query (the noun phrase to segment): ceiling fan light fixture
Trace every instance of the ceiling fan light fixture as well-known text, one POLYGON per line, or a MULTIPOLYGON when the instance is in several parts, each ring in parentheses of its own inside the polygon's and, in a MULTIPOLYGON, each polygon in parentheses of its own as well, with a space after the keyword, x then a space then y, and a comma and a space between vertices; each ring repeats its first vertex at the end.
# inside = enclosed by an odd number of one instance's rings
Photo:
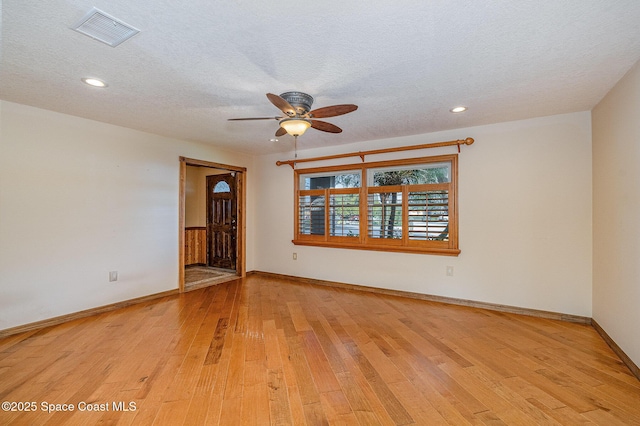
POLYGON ((232 118, 227 120, 233 121, 248 120, 270 120, 274 119, 279 121, 279 127, 275 134, 278 137, 288 134, 296 137, 302 135, 311 127, 319 131, 331 133, 341 133, 343 129, 328 122, 317 120, 317 118, 323 118, 339 116, 358 110, 358 106, 353 104, 346 104, 334 105, 317 109, 310 111, 313 99, 310 95, 300 92, 286 92, 280 95, 270 93, 265 94, 269 101, 285 115, 278 117, 262 117, 232 118))
POLYGON ((306 130, 311 127, 311 123, 308 119, 292 118, 286 118, 280 121, 280 125, 289 135, 294 136, 300 136, 304 134, 306 130))

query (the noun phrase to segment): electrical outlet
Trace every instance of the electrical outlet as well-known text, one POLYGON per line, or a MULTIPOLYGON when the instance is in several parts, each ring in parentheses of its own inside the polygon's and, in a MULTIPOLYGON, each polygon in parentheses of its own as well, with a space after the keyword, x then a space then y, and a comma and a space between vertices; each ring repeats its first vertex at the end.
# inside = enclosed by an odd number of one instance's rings
POLYGON ((293 255, 293 260, 297 260, 297 253, 294 252, 293 255))
POLYGON ((447 266, 446 269, 446 275, 449 276, 453 276, 454 274, 454 267, 452 266, 447 266))
POLYGON ((118 271, 110 271, 109 274, 109 282, 114 282, 118 280, 118 271))

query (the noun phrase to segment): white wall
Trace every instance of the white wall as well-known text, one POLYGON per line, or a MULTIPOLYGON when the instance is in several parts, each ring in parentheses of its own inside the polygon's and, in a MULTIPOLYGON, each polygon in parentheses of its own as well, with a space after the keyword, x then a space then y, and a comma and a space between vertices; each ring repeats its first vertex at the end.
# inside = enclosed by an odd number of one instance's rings
POLYGON ((230 173, 226 170, 205 167, 193 166, 187 166, 185 182, 185 227, 206 227, 206 216, 207 212, 206 208, 207 184, 206 177, 212 175, 230 173))
POLYGON ((640 365, 640 279, 640 119, 640 62, 638 62, 617 84, 592 111, 593 131, 594 240, 593 297, 593 318, 636 364, 640 365))
MULTIPOLYGON (((525 307, 591 317, 591 125, 589 112, 571 114, 409 137, 375 141, 339 147, 344 152, 472 137, 477 143, 464 148, 460 156, 460 257, 454 257, 293 246, 293 176, 290 166, 275 167, 275 161, 292 158, 291 153, 254 158, 219 150, 207 145, 185 142, 12 103, 0 102, 0 330, 178 287, 178 197, 179 155, 247 168, 247 270, 257 270, 525 307), (118 270, 121 278, 115 283, 108 283, 108 270, 118 270), (454 266, 454 277, 446 277, 446 265, 454 266), (291 260, 293 251, 298 252, 298 261, 291 260)), ((339 150, 334 147, 300 152, 300 157, 334 153, 339 150)), ((420 155, 451 153, 455 147, 424 151, 420 155)))
MULTIPOLYGON (((179 156, 245 167, 251 166, 252 157, 219 150, 207 145, 181 141, 17 104, 1 101, 0 109, 0 330, 107 304, 177 288, 178 282, 178 210, 179 156), (110 270, 119 270, 119 280, 113 283, 107 282, 110 270)), ((252 247, 253 177, 248 172, 248 246, 252 247)), ((247 269, 253 269, 253 249, 247 252, 247 269)))
MULTIPOLYGON (((340 147, 339 153, 474 137, 476 143, 463 147, 459 159, 459 179, 460 257, 325 248, 293 245, 293 173, 289 166, 276 167, 275 160, 292 159, 292 153, 256 158, 256 178, 261 184, 256 201, 261 213, 256 216, 256 269, 263 271, 523 307, 590 317, 592 304, 591 165, 591 124, 589 111, 408 137, 373 141, 340 147), (454 277, 446 277, 446 265, 454 266, 454 277), (297 252, 298 261, 292 260, 292 252, 297 252)), ((416 152, 394 154, 393 158, 456 152, 455 146, 416 152)), ((337 153, 334 148, 299 151, 299 158, 337 153)), ((303 163, 300 167, 316 167, 321 163, 303 163)), ((388 156, 371 157, 368 162, 392 157, 388 156)), ((340 163, 360 161, 356 157, 340 163)))
POLYGON ((195 166, 186 166, 185 185, 185 227, 195 227, 200 226, 203 221, 206 223, 206 219, 201 216, 201 212, 199 208, 199 203, 200 193, 202 190, 200 183, 200 168, 195 166))

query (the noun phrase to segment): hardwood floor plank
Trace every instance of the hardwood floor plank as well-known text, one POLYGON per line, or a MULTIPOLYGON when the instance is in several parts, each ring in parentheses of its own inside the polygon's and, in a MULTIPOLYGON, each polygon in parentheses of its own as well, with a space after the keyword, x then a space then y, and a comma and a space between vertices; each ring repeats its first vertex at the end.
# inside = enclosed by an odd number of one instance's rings
POLYGON ((292 421, 294 425, 301 424, 305 424, 304 415, 304 409, 300 392, 297 385, 297 381, 295 372, 293 365, 290 361, 290 349, 287 343, 287 338, 283 329, 277 329, 279 351, 281 355, 283 373, 288 395, 292 421))
POLYGON ((241 425, 256 425, 269 423, 270 416, 269 397, 267 386, 267 371, 264 369, 263 360, 245 360, 243 387, 243 401, 241 417, 241 425))
MULTIPOLYGON (((527 401, 531 399, 538 401, 551 409, 558 409, 568 407, 565 403, 559 400, 521 377, 513 377, 502 380, 495 388, 495 391, 502 395, 504 395, 512 404, 514 400, 519 400, 513 395, 517 394, 521 398, 527 401)), ((482 371, 482 375, 487 374, 482 371)), ((477 374, 479 372, 473 372, 477 374)))
POLYGON ((597 409, 588 412, 582 413, 582 416, 590 420, 596 424, 602 425, 621 426, 627 426, 630 424, 638 424, 630 420, 625 418, 623 419, 619 418, 604 410, 597 409))
POLYGON ((267 380, 267 384, 269 399, 269 411, 271 423, 273 425, 293 425, 292 421, 286 383, 284 379, 284 372, 280 369, 271 369, 267 371, 268 376, 267 380))
POLYGON ((282 369, 282 361, 278 341, 278 331, 276 327, 275 319, 264 320, 262 327, 263 331, 264 345, 265 368, 269 370, 282 369))
POLYGON ((313 404, 319 402, 319 393, 316 386, 303 350, 303 346, 297 337, 290 337, 286 339, 289 350, 288 360, 291 366, 295 376, 295 381, 298 388, 303 405, 313 404))
POLYGON ((431 425, 444 425, 448 424, 445 419, 441 416, 433 406, 425 401, 417 388, 407 381, 391 383, 389 386, 400 402, 406 408, 416 424, 431 425))
POLYGON ((361 424, 392 424, 393 421, 384 407, 360 372, 355 373, 345 372, 337 374, 337 378, 355 416, 361 424))
MULTIPOLYGON (((572 425, 595 424, 580 414, 565 406, 558 408, 551 408, 534 398, 530 398, 526 400, 532 408, 546 415, 546 418, 553 419, 553 421, 560 425, 572 425)), ((550 424, 555 424, 550 421, 547 422, 550 424)))
POLYGON ((177 295, 168 296, 0 339, 0 400, 60 404, 135 404, 136 410, 82 411, 36 412, 0 411, 0 424, 103 424, 136 425, 165 424, 319 425, 328 424, 363 425, 393 424, 480 425, 640 424, 640 383, 591 326, 441 303, 311 284, 303 281, 254 275, 177 295))
POLYGON ((313 402, 315 403, 305 404, 304 409, 305 420, 307 425, 320 426, 324 426, 329 424, 324 411, 320 402, 313 402))
POLYGON ((538 425, 542 424, 553 425, 559 424, 547 413, 531 403, 532 398, 527 399, 526 397, 506 386, 499 384, 490 388, 491 390, 497 396, 508 402, 509 406, 495 409, 491 406, 491 411, 496 413, 499 418, 509 424, 538 425))
MULTIPOLYGON (((471 395, 480 404, 476 410, 485 411, 483 407, 499 415, 504 420, 500 413, 508 412, 513 409, 513 405, 507 400, 496 393, 492 387, 471 373, 469 368, 461 368, 457 363, 449 362, 445 362, 438 365, 438 369, 443 371, 446 375, 456 382, 459 386, 471 395)), ((464 403, 468 406, 472 406, 472 404, 464 403)), ((453 392, 458 395, 462 392, 453 392)))
POLYGON ((322 408, 326 416, 328 424, 358 425, 359 423, 346 398, 342 391, 321 393, 320 396, 322 408))
POLYGON ((466 359, 457 352, 449 347, 440 340, 433 336, 420 325, 414 321, 407 318, 399 319, 406 326, 411 329, 424 338, 442 353, 457 363, 462 367, 468 367, 473 365, 470 361, 466 359))
POLYGON ((160 409, 152 424, 161 426, 164 425, 178 425, 183 424, 189 408, 188 404, 186 404, 184 400, 177 400, 175 401, 165 401, 161 404, 160 409))
POLYGON ((221 357, 227 331, 229 327, 229 318, 219 318, 217 323, 213 334, 213 338, 210 343, 204 362, 204 365, 218 364, 221 357))
POLYGON ((318 392, 323 393, 335 391, 339 391, 340 387, 327 359, 313 331, 307 331, 300 333, 301 344, 306 357, 309 368, 318 392))
POLYGON ((245 354, 246 348, 242 338, 235 333, 230 337, 233 339, 231 345, 231 352, 226 377, 226 383, 224 389, 224 399, 241 399, 243 391, 244 383, 245 354))
MULTIPOLYGON (((208 407, 207 412, 206 424, 216 425, 221 424, 224 397, 227 381, 227 377, 231 360, 234 337, 237 335, 229 330, 235 329, 237 318, 234 314, 233 307, 238 307, 241 294, 241 286, 235 281, 227 283, 229 290, 224 306, 221 311, 221 315, 230 318, 230 322, 228 327, 228 331, 225 335, 222 351, 217 364, 212 364, 207 368, 217 368, 215 379, 212 384, 211 395, 207 403, 208 407)), ((195 424, 190 422, 189 417, 186 424, 195 424)))
POLYGON ((311 330, 311 328, 305 316, 304 311, 299 302, 288 302, 287 306, 290 312, 290 316, 293 323, 296 331, 301 332, 311 330))
POLYGON ((396 425, 401 425, 414 423, 414 420, 394 395, 364 354, 360 350, 355 343, 347 344, 347 349, 355 361, 372 388, 396 425))

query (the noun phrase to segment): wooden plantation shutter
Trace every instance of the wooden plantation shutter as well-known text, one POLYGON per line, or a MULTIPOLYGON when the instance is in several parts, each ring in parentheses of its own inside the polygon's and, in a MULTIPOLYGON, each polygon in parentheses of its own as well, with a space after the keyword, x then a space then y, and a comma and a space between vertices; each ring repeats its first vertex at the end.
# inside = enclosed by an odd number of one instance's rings
POLYGON ((457 180, 457 154, 432 157, 378 162, 366 164, 295 170, 296 181, 295 232, 293 243, 297 244, 372 250, 458 255, 457 180), (344 176, 363 178, 355 184, 344 176))

